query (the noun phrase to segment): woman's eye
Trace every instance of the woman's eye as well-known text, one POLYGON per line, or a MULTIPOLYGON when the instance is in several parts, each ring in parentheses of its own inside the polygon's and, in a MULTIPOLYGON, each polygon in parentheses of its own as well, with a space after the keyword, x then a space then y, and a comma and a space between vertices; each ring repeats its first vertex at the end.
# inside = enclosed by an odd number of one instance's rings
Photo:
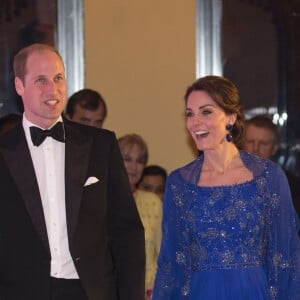
POLYGON ((202 113, 203 115, 207 115, 213 113, 209 110, 203 110, 202 113))
POLYGON ((186 114, 186 117, 192 117, 193 115, 193 113, 188 111, 184 114, 186 114))

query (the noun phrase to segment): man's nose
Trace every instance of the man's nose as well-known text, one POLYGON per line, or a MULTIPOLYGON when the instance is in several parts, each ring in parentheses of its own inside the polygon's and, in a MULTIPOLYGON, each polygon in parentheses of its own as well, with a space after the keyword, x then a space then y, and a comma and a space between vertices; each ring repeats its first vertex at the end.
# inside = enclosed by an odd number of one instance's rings
POLYGON ((55 91, 56 89, 56 83, 53 81, 49 80, 47 83, 47 89, 51 91, 55 91))

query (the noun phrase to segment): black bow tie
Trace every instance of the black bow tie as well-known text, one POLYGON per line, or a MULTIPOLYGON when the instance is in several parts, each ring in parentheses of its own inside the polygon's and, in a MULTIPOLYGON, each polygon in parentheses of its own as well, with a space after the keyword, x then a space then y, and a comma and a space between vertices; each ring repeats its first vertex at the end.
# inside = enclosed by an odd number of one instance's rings
POLYGON ((42 144, 46 137, 51 137, 56 140, 61 142, 65 142, 64 126, 62 122, 57 122, 52 128, 48 130, 44 130, 37 127, 33 126, 30 127, 30 132, 32 141, 35 146, 40 146, 38 145, 42 144))

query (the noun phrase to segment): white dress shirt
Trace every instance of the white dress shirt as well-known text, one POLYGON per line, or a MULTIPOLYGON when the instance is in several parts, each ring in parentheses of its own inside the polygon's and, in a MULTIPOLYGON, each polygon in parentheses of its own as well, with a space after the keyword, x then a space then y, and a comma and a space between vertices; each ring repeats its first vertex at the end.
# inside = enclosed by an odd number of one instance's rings
MULTIPOLYGON (((79 279, 69 249, 69 244, 68 240, 66 219, 65 198, 65 143, 57 141, 51 137, 47 137, 40 146, 34 146, 31 139, 30 130, 30 126, 40 127, 32 123, 23 115, 23 126, 33 163, 41 197, 50 248, 51 254, 51 277, 71 279, 79 279)), ((62 121, 61 116, 57 121, 62 121)))

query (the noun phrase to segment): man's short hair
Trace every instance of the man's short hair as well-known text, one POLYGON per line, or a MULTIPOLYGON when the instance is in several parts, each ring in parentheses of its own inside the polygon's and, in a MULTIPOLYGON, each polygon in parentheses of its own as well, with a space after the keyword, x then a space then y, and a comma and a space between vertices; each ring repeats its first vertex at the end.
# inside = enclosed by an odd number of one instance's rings
POLYGON ((105 120, 107 113, 107 107, 104 99, 100 93, 94 90, 90 89, 83 89, 76 92, 72 95, 69 97, 66 108, 66 113, 71 119, 76 111, 76 107, 78 104, 81 108, 86 110, 93 111, 97 110, 99 106, 103 106, 104 118, 105 120))
POLYGON ((53 47, 49 45, 45 44, 34 43, 24 48, 23 48, 15 55, 13 64, 14 72, 15 77, 19 77, 24 84, 25 77, 27 73, 27 69, 26 69, 28 57, 33 53, 40 52, 49 51, 55 53, 60 59, 63 65, 64 65, 63 60, 59 52, 53 47))
POLYGON ((279 144, 280 142, 280 134, 278 128, 272 121, 268 116, 264 115, 258 115, 256 116, 255 116, 250 119, 246 120, 245 124, 247 129, 248 124, 249 125, 254 125, 255 127, 268 129, 269 130, 273 133, 274 139, 274 144, 279 144))

